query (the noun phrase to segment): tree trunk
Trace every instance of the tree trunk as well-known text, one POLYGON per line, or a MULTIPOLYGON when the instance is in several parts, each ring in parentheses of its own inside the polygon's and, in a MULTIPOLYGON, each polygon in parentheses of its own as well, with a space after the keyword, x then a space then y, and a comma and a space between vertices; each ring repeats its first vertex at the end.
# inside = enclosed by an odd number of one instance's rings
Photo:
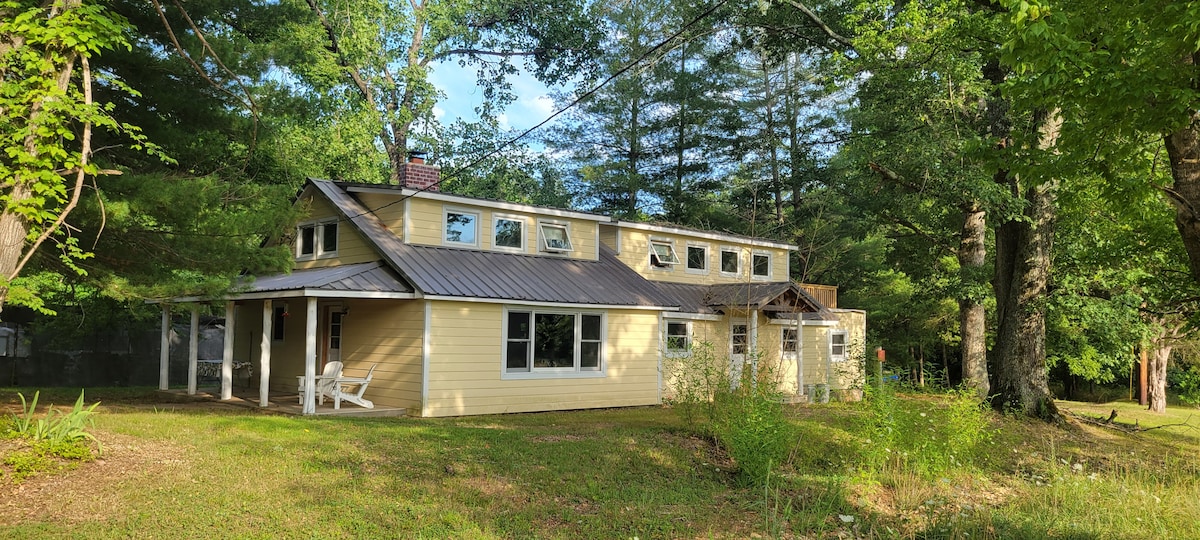
MULTIPOLYGON (((1024 414, 1056 422, 1061 420, 1048 387, 1045 344, 1045 306, 1042 302, 1049 280, 1054 228, 1056 179, 1044 179, 1041 183, 1024 187, 1018 178, 1007 171, 998 171, 996 178, 1009 186, 1014 195, 1023 197, 1027 203, 1023 220, 1009 220, 997 228, 995 289, 998 324, 994 356, 998 371, 997 406, 1020 409, 1024 414)), ((1055 146, 1062 124, 1062 118, 1058 111, 1037 113, 1034 120, 1039 133, 1038 148, 1045 150, 1055 146)))
MULTIPOLYGON (((986 346, 986 316, 983 302, 969 294, 959 299, 960 317, 960 329, 962 345, 962 372, 963 384, 974 389, 980 399, 986 399, 990 390, 987 365, 986 346)), ((986 262, 986 214, 976 204, 964 211, 964 221, 961 231, 961 241, 957 256, 964 279, 964 283, 971 283, 976 275, 986 262)))
POLYGON ((1164 414, 1166 407, 1167 365, 1173 346, 1170 341, 1159 340, 1154 344, 1154 348, 1150 356, 1148 386, 1147 384, 1148 404, 1148 410, 1164 414))
POLYGON ((1165 137, 1165 144, 1175 185, 1167 191, 1176 210, 1176 225, 1188 254, 1190 267, 1193 279, 1200 282, 1200 114, 1194 114, 1189 124, 1165 137))

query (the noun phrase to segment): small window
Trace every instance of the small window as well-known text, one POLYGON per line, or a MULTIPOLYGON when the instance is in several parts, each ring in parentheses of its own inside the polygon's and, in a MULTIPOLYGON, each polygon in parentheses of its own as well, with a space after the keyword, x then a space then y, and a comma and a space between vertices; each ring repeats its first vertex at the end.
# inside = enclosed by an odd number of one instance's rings
POLYGON ((524 222, 518 219, 502 218, 495 218, 493 246, 497 248, 505 248, 517 250, 523 250, 524 246, 524 222))
POLYGON ((580 371, 598 371, 600 367, 601 329, 602 324, 601 315, 583 314, 580 316, 582 328, 580 342, 580 371))
POLYGON ((687 269, 693 271, 707 271, 708 251, 706 247, 692 246, 687 246, 687 269))
POLYGON ((531 330, 530 325, 531 312, 508 312, 508 318, 506 344, 506 370, 510 372, 530 372, 529 359, 531 330))
POLYGON ((752 275, 756 277, 765 277, 769 278, 771 274, 771 258, 769 254, 759 254, 757 253, 752 255, 752 275))
POLYGON ((299 256, 312 256, 315 252, 315 226, 309 225, 300 228, 299 243, 299 256))
POLYGON ((721 273, 734 274, 739 273, 739 253, 735 250, 729 250, 723 249, 721 252, 721 273))
POLYGON ((748 327, 744 324, 734 324, 731 328, 731 351, 733 355, 746 355, 748 347, 748 327))
POLYGON ((557 252, 571 252, 573 248, 569 237, 569 233, 566 225, 547 223, 542 223, 540 227, 542 239, 542 246, 544 251, 557 252))
POLYGON ((311 223, 298 226, 297 251, 297 259, 306 259, 336 256, 338 245, 338 221, 332 221, 323 223, 311 223))
POLYGON ((783 328, 781 335, 781 350, 785 353, 793 353, 797 352, 798 342, 798 334, 796 328, 783 328))
POLYGON ((285 323, 288 314, 286 304, 285 306, 273 305, 272 332, 272 341, 283 341, 285 336, 285 323))
POLYGON ((666 326, 666 337, 665 342, 667 354, 683 354, 689 352, 691 347, 689 327, 689 323, 685 321, 667 321, 666 326))
POLYGON ((477 245, 477 230, 478 214, 458 211, 446 211, 445 216, 445 221, 444 242, 450 244, 462 244, 474 246, 477 245))
POLYGON ((680 262, 670 242, 660 241, 651 241, 650 260, 651 265, 660 268, 667 268, 680 262))
POLYGON ((838 362, 844 361, 846 358, 846 333, 843 331, 836 331, 830 334, 830 345, 831 361, 838 362))
POLYGON ((322 253, 329 253, 336 252, 338 248, 338 222, 333 222, 331 223, 327 223, 321 226, 322 232, 322 253))

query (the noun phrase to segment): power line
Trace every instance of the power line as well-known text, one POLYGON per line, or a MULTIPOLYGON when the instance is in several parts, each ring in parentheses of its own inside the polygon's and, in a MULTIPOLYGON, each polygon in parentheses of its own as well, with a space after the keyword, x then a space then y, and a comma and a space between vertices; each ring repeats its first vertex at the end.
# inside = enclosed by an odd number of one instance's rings
POLYGON ((607 78, 543 120, 519 134, 498 145, 493 149, 467 164, 442 175, 438 181, 414 191, 380 207, 368 210, 350 217, 351 219, 375 212, 400 203, 418 194, 439 186, 447 180, 454 178, 459 174, 474 167, 537 130, 567 111, 592 96, 605 86, 642 62, 656 52, 675 40, 690 28, 706 18, 725 5, 730 0, 720 0, 633 60, 623 66, 607 78))

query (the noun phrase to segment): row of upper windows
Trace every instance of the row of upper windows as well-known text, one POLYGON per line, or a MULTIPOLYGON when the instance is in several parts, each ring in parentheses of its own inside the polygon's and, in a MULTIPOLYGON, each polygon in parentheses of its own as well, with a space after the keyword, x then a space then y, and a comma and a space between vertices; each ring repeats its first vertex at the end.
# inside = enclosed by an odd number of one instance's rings
MULTIPOLYGON (((709 272, 710 257, 709 256, 710 248, 708 244, 690 243, 686 246, 686 259, 681 261, 676 252, 672 241, 666 240, 650 239, 649 262, 651 267, 668 270, 676 266, 683 265, 688 273, 705 274, 709 272)), ((719 249, 719 270, 721 274, 733 277, 741 274, 742 248, 722 245, 719 249)), ((771 252, 754 250, 750 257, 750 270, 753 277, 767 279, 772 278, 773 256, 771 252)))
MULTIPOLYGON (((481 213, 476 211, 446 208, 444 212, 443 229, 443 241, 444 245, 479 248, 481 213)), ((505 251, 525 252, 526 246, 527 217, 497 214, 493 215, 491 231, 491 244, 494 249, 505 251)), ((567 253, 574 249, 571 241, 569 223, 565 222, 538 220, 538 251, 553 253, 567 253)))

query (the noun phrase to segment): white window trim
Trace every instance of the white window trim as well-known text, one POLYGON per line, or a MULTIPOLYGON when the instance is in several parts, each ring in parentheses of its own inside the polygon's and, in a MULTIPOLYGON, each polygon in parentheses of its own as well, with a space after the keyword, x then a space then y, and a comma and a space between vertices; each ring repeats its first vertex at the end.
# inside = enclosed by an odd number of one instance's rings
POLYGON ((444 206, 442 219, 440 223, 440 227, 442 234, 442 244, 448 246, 471 247, 478 248, 480 239, 481 231, 480 223, 481 221, 481 213, 476 210, 444 206), (453 241, 448 238, 447 229, 446 229, 448 217, 450 213, 465 215, 473 215, 475 219, 475 229, 474 242, 469 243, 465 242, 453 241))
POLYGON ((763 250, 754 250, 751 252, 749 268, 751 279, 769 281, 773 275, 773 270, 774 256, 771 252, 763 250), (754 273, 754 256, 765 256, 767 259, 767 275, 759 275, 754 273))
POLYGON ((544 379, 607 378, 607 350, 609 346, 607 331, 607 313, 603 311, 589 310, 540 309, 532 307, 514 305, 504 307, 502 316, 500 366, 501 380, 544 379), (575 365, 579 366, 582 340, 582 315, 600 315, 600 337, 599 364, 597 369, 584 371, 577 368, 534 368, 532 357, 529 358, 529 372, 509 372, 507 368, 507 360, 509 316, 510 311, 530 313, 530 329, 529 348, 532 354, 535 332, 535 319, 537 314, 548 314, 571 315, 575 317, 575 365))
POLYGON ((830 362, 844 362, 848 356, 848 350, 849 344, 847 331, 843 330, 834 330, 829 332, 829 338, 828 342, 830 362), (833 351, 835 334, 843 336, 843 351, 842 355, 835 355, 833 351))
POLYGON ((718 270, 722 276, 731 277, 739 277, 742 273, 743 266, 741 257, 742 253, 742 249, 738 247, 726 246, 721 246, 719 249, 719 253, 724 254, 722 253, 730 252, 735 253, 738 263, 738 267, 736 272, 727 272, 724 270, 723 259, 723 255, 720 255, 717 259, 718 270))
POLYGON ((528 227, 528 220, 524 217, 515 215, 503 214, 493 214, 491 233, 491 245, 494 250, 507 252, 522 253, 526 252, 528 227), (500 246, 496 244, 496 237, 498 226, 500 220, 514 221, 521 223, 520 246, 518 247, 500 246))
POLYGON ((691 356, 694 344, 693 321, 685 319, 663 318, 663 324, 662 349, 664 357, 673 358, 683 358, 691 356), (684 324, 686 328, 686 336, 685 349, 681 351, 677 350, 670 350, 668 347, 668 325, 673 323, 678 324, 684 324))
POLYGON ((712 251, 709 243, 692 242, 690 241, 686 243, 685 249, 684 266, 686 273, 700 275, 705 275, 709 274, 712 264, 711 255, 712 251), (690 257, 688 251, 691 248, 697 248, 705 250, 704 261, 706 266, 702 269, 695 269, 690 267, 690 257))
POLYGON ((675 249, 673 240, 668 238, 654 237, 650 237, 647 246, 647 266, 653 271, 671 272, 681 262, 677 252, 675 249), (674 258, 676 262, 665 262, 660 260, 661 265, 656 265, 652 263, 656 255, 654 245, 662 245, 667 247, 674 258))
POLYGON ((794 325, 780 328, 780 345, 781 357, 789 360, 797 358, 802 345, 801 338, 801 333, 798 328, 794 325), (786 341, 785 337, 788 331, 796 332, 796 350, 788 350, 785 345, 786 341))
POLYGON ((568 254, 574 251, 575 247, 571 239, 571 231, 570 222, 554 220, 545 220, 539 219, 537 222, 537 233, 538 251, 546 253, 561 253, 568 254), (546 239, 543 228, 547 226, 561 228, 565 231, 568 245, 567 249, 557 248, 551 248, 546 245, 546 239))
POLYGON ((342 244, 341 237, 341 227, 337 218, 326 218, 317 220, 310 220, 297 224, 294 251, 296 261, 307 261, 334 257, 338 256, 338 250, 325 251, 323 239, 324 227, 328 225, 337 225, 337 243, 339 250, 342 244), (303 229, 310 227, 314 229, 314 239, 313 254, 301 254, 303 229))

